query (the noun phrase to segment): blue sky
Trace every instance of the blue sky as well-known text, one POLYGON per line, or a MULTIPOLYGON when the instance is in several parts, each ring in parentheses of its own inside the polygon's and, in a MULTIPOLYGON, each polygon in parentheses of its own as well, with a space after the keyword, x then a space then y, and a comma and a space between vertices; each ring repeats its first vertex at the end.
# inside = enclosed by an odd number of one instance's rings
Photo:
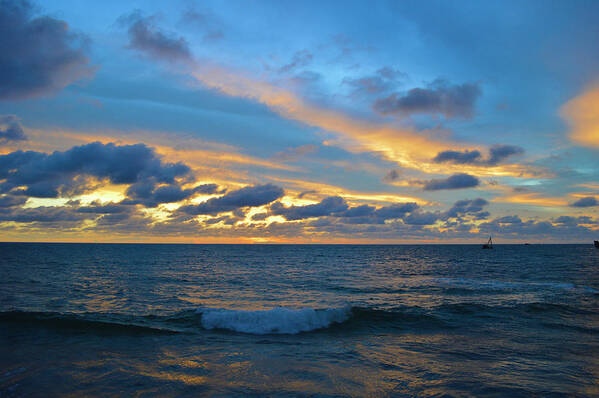
POLYGON ((240 1, 106 2, 67 1, 31 2, 3 0, 0 19, 5 22, 0 41, 0 165, 0 224, 8 240, 245 242, 477 242, 490 233, 506 241, 580 242, 590 240, 598 234, 599 160, 599 28, 595 22, 599 4, 593 1, 435 2, 244 2, 240 1), (205 208, 210 201, 229 204, 210 214, 196 214, 189 209, 205 208), (158 176, 172 164, 185 165, 187 172, 167 178, 158 176), (122 181, 113 169, 137 170, 137 177, 122 181), (89 164, 68 161, 80 151, 89 157, 89 164), (212 184, 218 187, 207 193, 198 187, 212 184))

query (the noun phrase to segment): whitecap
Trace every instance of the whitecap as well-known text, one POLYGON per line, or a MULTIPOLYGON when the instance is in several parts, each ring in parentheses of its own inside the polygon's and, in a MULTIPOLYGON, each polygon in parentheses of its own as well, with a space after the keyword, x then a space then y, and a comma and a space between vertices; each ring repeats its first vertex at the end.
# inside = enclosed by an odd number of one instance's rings
POLYGON ((295 309, 280 307, 267 310, 255 310, 257 311, 223 309, 201 308, 196 311, 201 314, 201 325, 207 329, 223 329, 252 334, 295 334, 329 327, 331 324, 345 322, 351 315, 351 306, 339 308, 319 309, 305 308, 295 309))

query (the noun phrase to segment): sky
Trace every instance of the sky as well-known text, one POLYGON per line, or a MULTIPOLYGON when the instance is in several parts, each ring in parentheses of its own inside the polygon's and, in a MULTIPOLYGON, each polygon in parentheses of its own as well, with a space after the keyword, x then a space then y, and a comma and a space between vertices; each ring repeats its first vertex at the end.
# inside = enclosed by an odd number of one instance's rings
POLYGON ((101 2, 66 0, 38 1, 0 0, 0 241, 220 243, 480 243, 492 235, 496 242, 586 243, 599 238, 599 7, 597 1, 354 1, 105 1, 101 2))

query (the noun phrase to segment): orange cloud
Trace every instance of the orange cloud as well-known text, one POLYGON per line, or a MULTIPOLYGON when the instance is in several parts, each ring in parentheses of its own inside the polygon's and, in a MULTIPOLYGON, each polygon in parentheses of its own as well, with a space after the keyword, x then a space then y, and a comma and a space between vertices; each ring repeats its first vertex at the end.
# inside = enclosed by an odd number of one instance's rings
POLYGON ((516 165, 498 166, 490 168, 460 165, 452 165, 449 172, 447 165, 438 164, 431 161, 439 151, 462 148, 463 145, 443 139, 438 131, 416 131, 410 128, 401 128, 386 124, 377 123, 353 117, 336 110, 319 107, 306 102, 294 93, 284 88, 278 87, 265 81, 255 80, 240 73, 236 73, 212 65, 208 62, 203 62, 192 71, 192 75, 204 86, 231 96, 247 98, 264 104, 285 118, 295 120, 337 134, 340 138, 328 142, 354 152, 373 152, 385 159, 399 164, 403 167, 414 169, 425 173, 444 174, 460 172, 474 172, 478 175, 524 177, 531 175, 525 166, 516 165))
POLYGON ((561 108, 560 113, 566 120, 570 126, 570 138, 575 142, 583 146, 599 148, 599 83, 568 102, 561 108))
POLYGON ((500 197, 493 200, 493 202, 502 202, 522 204, 538 206, 543 207, 553 208, 563 206, 567 206, 568 202, 564 198, 549 197, 545 197, 537 193, 522 193, 524 194, 508 195, 500 197))
MULTIPOLYGON (((289 204, 306 204, 295 198, 290 198, 289 195, 298 194, 301 192, 312 191, 317 192, 317 197, 330 196, 340 196, 353 203, 370 203, 382 205, 390 203, 395 203, 414 202, 420 205, 431 205, 432 203, 426 200, 412 196, 389 193, 372 193, 356 191, 324 183, 302 180, 298 179, 282 178, 270 176, 269 179, 285 185, 287 189, 289 204)), ((309 204, 314 202, 305 202, 309 204)))

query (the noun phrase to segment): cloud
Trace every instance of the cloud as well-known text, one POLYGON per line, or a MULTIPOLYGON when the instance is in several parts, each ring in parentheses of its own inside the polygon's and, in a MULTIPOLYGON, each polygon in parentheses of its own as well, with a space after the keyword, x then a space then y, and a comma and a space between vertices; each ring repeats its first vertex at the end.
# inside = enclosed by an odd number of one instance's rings
POLYGON ((11 141, 23 141, 27 139, 22 127, 15 115, 5 115, 0 117, 0 144, 5 143, 11 141))
POLYGON ((405 73, 401 72, 389 67, 385 67, 376 71, 375 75, 370 75, 357 78, 351 78, 347 77, 343 79, 343 84, 350 86, 353 90, 352 95, 367 95, 380 94, 394 89, 398 84, 398 79, 408 77, 405 73))
POLYGON ((385 206, 380 208, 375 211, 375 216, 385 220, 390 219, 396 219, 401 218, 407 214, 418 209, 419 207, 416 203, 408 202, 409 203, 396 204, 385 206))
POLYGON ((203 40, 207 42, 220 40, 224 38, 224 34, 221 27, 221 24, 214 15, 208 12, 202 12, 198 11, 192 7, 183 12, 181 21, 199 28, 204 32, 203 40))
POLYGON ((89 205, 85 206, 78 207, 75 211, 79 213, 100 214, 110 214, 127 213, 131 212, 133 208, 132 206, 115 203, 101 204, 94 202, 89 205))
POLYGON ((575 207, 590 207, 599 206, 599 201, 594 197, 584 197, 570 204, 570 206, 575 207))
POLYGON ((561 108, 560 113, 570 126, 570 137, 574 142, 583 146, 590 147, 599 148, 599 84, 591 87, 581 94, 568 102, 561 108))
POLYGON ((352 207, 342 212, 335 215, 339 217, 345 217, 349 218, 360 217, 368 217, 374 214, 375 210, 375 206, 365 205, 359 205, 361 206, 352 207))
POLYGON ((275 154, 274 158, 280 161, 297 161, 302 157, 311 154, 315 153, 318 149, 317 145, 310 144, 299 146, 298 147, 288 148, 287 150, 279 152, 275 154))
POLYGON ((395 169, 391 170, 387 173, 385 175, 382 179, 383 182, 390 183, 396 181, 401 177, 401 173, 399 170, 395 169))
POLYGON ((277 186, 269 184, 245 187, 228 193, 220 197, 210 199, 197 205, 190 205, 182 206, 179 210, 184 213, 192 215, 209 214, 215 215, 223 212, 232 211, 242 208, 249 207, 255 207, 268 204, 280 198, 284 195, 283 189, 277 186))
POLYGON ((294 206, 286 207, 279 202, 277 202, 270 206, 270 212, 274 215, 278 215, 282 216, 287 220, 298 220, 315 217, 327 216, 337 212, 341 212, 346 210, 348 206, 344 199, 338 196, 332 196, 324 199, 321 202, 314 204, 302 206, 294 206))
POLYGON ((93 76, 95 68, 89 65, 89 60, 86 54, 88 40, 85 36, 71 32, 66 22, 46 16, 32 17, 34 8, 30 2, 25 0, 0 0, 0 100, 15 100, 53 94, 70 84, 83 78, 93 76))
POLYGON ((291 62, 279 68, 279 73, 286 73, 291 71, 297 68, 304 67, 310 64, 313 58, 313 56, 310 52, 306 50, 296 52, 293 56, 291 62))
POLYGON ((7 195, 4 195, 0 196, 0 209, 18 206, 24 205, 27 200, 27 198, 20 196, 7 195))
POLYGON ((157 184, 175 184, 177 178, 190 174, 190 168, 182 163, 166 163, 150 148, 143 144, 127 145, 104 144, 96 142, 87 145, 77 146, 63 152, 57 151, 51 154, 32 151, 18 151, 0 156, 0 182, 0 192, 8 192, 12 190, 20 194, 37 197, 56 197, 84 192, 89 184, 89 177, 105 179, 114 184, 128 184, 143 183, 150 188, 157 184))
POLYGON ((300 198, 300 199, 307 195, 319 193, 315 190, 307 190, 305 191, 304 191, 299 194, 298 193, 298 198, 300 198))
POLYGON ((252 221, 264 221, 267 217, 268 219, 268 213, 267 213, 263 212, 265 213, 258 213, 254 214, 251 218, 252 221))
MULTIPOLYGON (((463 216, 469 214, 474 214, 480 217, 485 206, 486 206, 490 203, 488 201, 482 198, 478 198, 471 200, 460 200, 454 203, 454 205, 444 214, 448 218, 453 218, 463 216)), ((488 215, 485 211, 484 216, 488 215)))
POLYGON ((407 225, 430 225, 435 224, 437 220, 439 220, 440 216, 438 213, 428 212, 413 212, 402 219, 407 225))
POLYGON ((484 160, 479 150, 470 150, 458 151, 450 150, 439 152, 432 161, 439 163, 470 164, 484 166, 494 166, 502 162, 506 159, 514 155, 524 154, 524 149, 514 145, 492 145, 489 150, 489 156, 484 160))
POLYGON ((490 148, 489 155, 489 159, 485 162, 490 165, 495 165, 499 163, 510 156, 522 154, 525 153, 523 149, 517 146, 511 145, 495 145, 490 148))
POLYGON ((11 221, 19 223, 63 223, 67 222, 71 223, 75 222, 79 222, 84 219, 89 217, 85 214, 74 213, 70 207, 57 206, 55 207, 42 207, 19 209, 7 214, 0 214, 0 221, 11 221))
POLYGON ((140 11, 136 11, 128 15, 122 17, 118 20, 128 27, 129 43, 129 47, 139 51, 153 58, 163 60, 170 62, 179 61, 192 63, 193 59, 188 43, 185 38, 176 36, 172 34, 164 32, 156 26, 156 16, 143 16, 140 11))
POLYGON ((396 93, 384 98, 378 99, 374 105, 374 109, 378 112, 385 115, 391 114, 401 116, 407 116, 415 114, 442 114, 448 118, 460 117, 465 118, 473 117, 475 102, 481 94, 481 90, 477 83, 464 83, 460 85, 451 85, 445 80, 437 79, 426 88, 413 88, 403 95, 396 93))
POLYGON ((471 150, 466 150, 462 152, 458 151, 448 150, 446 151, 439 152, 433 160, 434 162, 441 163, 446 162, 450 162, 458 164, 472 164, 477 162, 481 160, 481 155, 480 151, 476 150, 470 151, 471 150))
MULTIPOLYGON (((385 121, 377 122, 370 118, 353 116, 342 110, 324 106, 301 97, 298 93, 268 81, 268 76, 252 77, 250 71, 242 71, 221 66, 203 57, 201 64, 192 63, 189 74, 206 88, 214 90, 222 94, 251 100, 265 105, 280 116, 325 131, 335 137, 326 141, 324 145, 337 145, 353 153, 362 152, 374 153, 381 158, 398 163, 406 169, 414 169, 427 173, 443 173, 442 168, 429 161, 438 152, 449 148, 455 144, 448 141, 436 131, 431 130, 417 131, 414 127, 404 126, 400 127, 385 121)), ((503 169, 504 175, 522 177, 529 173, 522 166, 503 169)))
POLYGON ((586 241, 594 234, 593 230, 586 227, 584 224, 597 224, 597 220, 586 217, 573 217, 565 216, 559 217, 552 222, 547 220, 523 220, 517 215, 501 217, 488 222, 481 223, 478 228, 482 232, 486 234, 492 233, 496 236, 500 236, 513 239, 521 239, 525 236, 530 236, 539 240, 548 239, 559 242, 586 241))
POLYGON ((197 193, 208 194, 216 194, 219 190, 217 184, 205 184, 194 188, 182 189, 180 185, 176 184, 165 185, 157 187, 154 181, 150 180, 144 180, 144 181, 133 184, 126 191, 127 196, 132 199, 127 202, 133 204, 140 203, 147 207, 155 207, 163 203, 171 203, 178 202, 191 197, 197 193))
POLYGON ((462 173, 458 173, 460 174, 455 174, 445 179, 435 179, 424 181, 424 190, 432 191, 433 190, 458 189, 470 188, 478 186, 480 182, 477 178, 468 174, 462 173))

